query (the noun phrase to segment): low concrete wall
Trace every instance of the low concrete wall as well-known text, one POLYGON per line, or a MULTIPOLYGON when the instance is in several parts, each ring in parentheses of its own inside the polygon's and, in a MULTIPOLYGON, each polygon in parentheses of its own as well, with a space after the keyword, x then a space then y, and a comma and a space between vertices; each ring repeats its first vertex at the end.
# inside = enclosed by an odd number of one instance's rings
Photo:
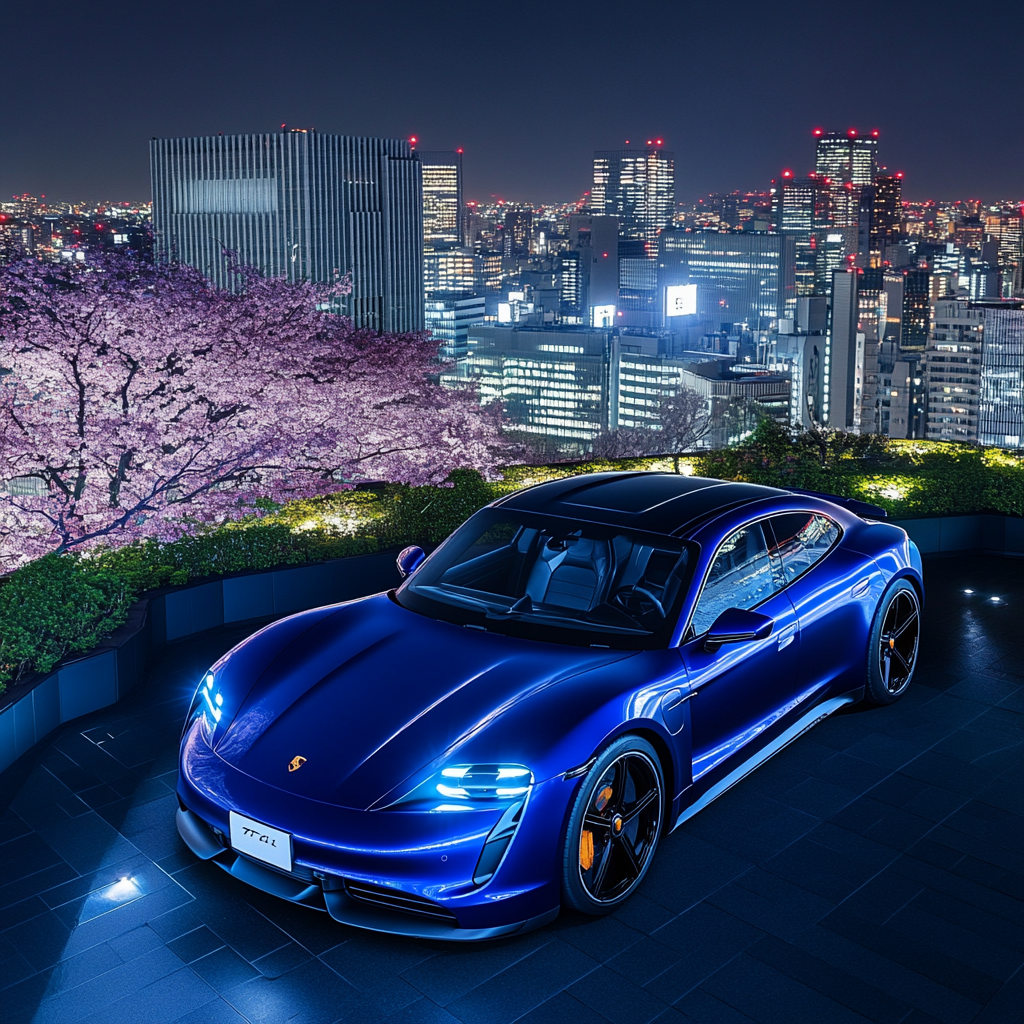
POLYGON ((1024 519, 992 514, 973 515, 886 520, 904 528, 923 554, 940 554, 979 550, 986 553, 1024 557, 1024 519))
POLYGON ((400 579, 395 566, 395 550, 378 554, 353 557, 312 565, 230 577, 196 585, 159 591, 134 606, 128 620, 99 648, 82 657, 62 663, 55 671, 26 685, 12 686, 0 698, 0 772, 61 724, 107 706, 125 696, 144 677, 152 651, 157 646, 225 625, 268 618, 376 593, 397 585, 400 579))

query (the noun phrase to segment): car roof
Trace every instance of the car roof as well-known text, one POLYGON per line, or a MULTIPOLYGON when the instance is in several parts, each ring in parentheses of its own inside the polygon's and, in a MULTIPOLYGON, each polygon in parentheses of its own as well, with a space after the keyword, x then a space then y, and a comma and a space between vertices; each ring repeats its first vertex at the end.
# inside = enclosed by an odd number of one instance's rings
POLYGON ((719 513, 771 497, 790 497, 790 492, 766 486, 660 472, 605 472, 569 477, 537 485, 515 493, 494 504, 505 508, 540 513, 663 534, 677 534, 719 513))

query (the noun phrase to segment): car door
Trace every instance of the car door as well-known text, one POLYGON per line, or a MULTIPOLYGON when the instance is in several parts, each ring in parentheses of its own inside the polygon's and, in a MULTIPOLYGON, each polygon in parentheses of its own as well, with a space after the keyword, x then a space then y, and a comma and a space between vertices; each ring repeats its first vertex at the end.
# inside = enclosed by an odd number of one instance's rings
MULTIPOLYGON (((802 665, 806 678, 819 692, 835 681, 851 676, 849 686, 856 686, 863 678, 865 617, 869 620, 882 584, 881 573, 862 556, 839 547, 841 531, 838 525, 822 512, 794 511, 774 515, 769 518, 766 531, 770 552, 781 568, 787 593, 794 607, 800 627, 802 665)), ((840 684, 838 691, 849 687, 840 684)))
POLYGON ((787 713, 799 696, 801 675, 799 630, 794 608, 773 569, 762 524, 757 522, 735 529, 719 545, 707 573, 690 625, 689 640, 679 649, 689 676, 692 759, 694 781, 736 755, 736 760, 743 760, 742 750, 787 713), (728 608, 753 609, 774 619, 775 627, 767 639, 725 644, 714 650, 706 649, 703 636, 720 613, 728 608))

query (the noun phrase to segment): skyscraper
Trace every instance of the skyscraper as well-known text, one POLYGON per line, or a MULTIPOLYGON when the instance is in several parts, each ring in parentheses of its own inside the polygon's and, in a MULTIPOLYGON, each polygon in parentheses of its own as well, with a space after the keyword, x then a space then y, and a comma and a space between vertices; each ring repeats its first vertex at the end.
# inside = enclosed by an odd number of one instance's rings
POLYGON ((786 169, 772 186, 773 221, 778 231, 792 238, 794 245, 795 289, 794 296, 804 296, 827 291, 831 282, 831 272, 835 264, 841 261, 844 242, 842 237, 829 241, 832 208, 830 184, 826 179, 815 174, 799 179, 786 169), (833 260, 827 259, 828 254, 837 254, 833 260))
POLYGON ((510 210, 505 214, 503 244, 503 252, 505 256, 529 256, 533 234, 533 215, 531 210, 510 210))
POLYGON ((816 147, 816 173, 838 184, 851 184, 855 186, 873 185, 877 170, 877 151, 879 134, 877 130, 865 135, 852 128, 845 132, 826 132, 821 129, 815 129, 816 147))
POLYGON ((155 259, 177 260, 197 268, 222 288, 233 285, 223 254, 231 249, 242 264, 254 266, 266 275, 328 283, 351 273, 352 289, 340 308, 357 326, 386 331, 422 331, 424 323, 422 280, 423 219, 420 162, 405 140, 331 136, 304 129, 276 133, 153 140, 150 145, 155 259))
POLYGON ((874 196, 870 237, 870 247, 872 251, 884 252, 885 247, 896 243, 899 239, 902 216, 902 172, 894 174, 878 174, 875 179, 874 196))
POLYGON ((595 152, 593 182, 590 205, 593 214, 619 217, 619 230, 623 238, 643 239, 648 244, 648 254, 653 258, 657 251, 657 238, 660 231, 671 223, 675 207, 674 154, 661 148, 661 139, 648 141, 646 148, 595 152))
POLYGON ((934 326, 930 334, 925 360, 927 407, 927 438, 937 440, 960 440, 1013 448, 1024 447, 1024 312, 1021 301, 970 302, 963 299, 944 299, 936 302, 934 326))
POLYGON ((431 152, 417 151, 422 171, 424 245, 429 246, 460 246, 464 245, 463 224, 462 167, 462 151, 448 152, 431 152))

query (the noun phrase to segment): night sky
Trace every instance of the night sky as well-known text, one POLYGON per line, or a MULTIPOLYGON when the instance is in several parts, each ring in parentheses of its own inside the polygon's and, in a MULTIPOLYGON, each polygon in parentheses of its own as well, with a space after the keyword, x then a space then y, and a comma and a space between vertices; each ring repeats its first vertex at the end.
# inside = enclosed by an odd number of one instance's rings
POLYGON ((284 123, 340 134, 419 137, 421 149, 465 148, 466 199, 573 200, 590 184, 592 151, 661 135, 676 155, 677 199, 690 201, 708 192, 763 187, 786 166, 801 174, 813 167, 813 127, 881 129, 880 162, 905 173, 905 197, 1013 199, 1024 196, 1024 76, 1021 72, 1023 0, 836 2, 621 1, 488 3, 206 0, 155 3, 80 1, 5 5, 0 66, 0 196, 27 191, 57 199, 149 199, 148 142, 149 137, 272 131, 284 123))

